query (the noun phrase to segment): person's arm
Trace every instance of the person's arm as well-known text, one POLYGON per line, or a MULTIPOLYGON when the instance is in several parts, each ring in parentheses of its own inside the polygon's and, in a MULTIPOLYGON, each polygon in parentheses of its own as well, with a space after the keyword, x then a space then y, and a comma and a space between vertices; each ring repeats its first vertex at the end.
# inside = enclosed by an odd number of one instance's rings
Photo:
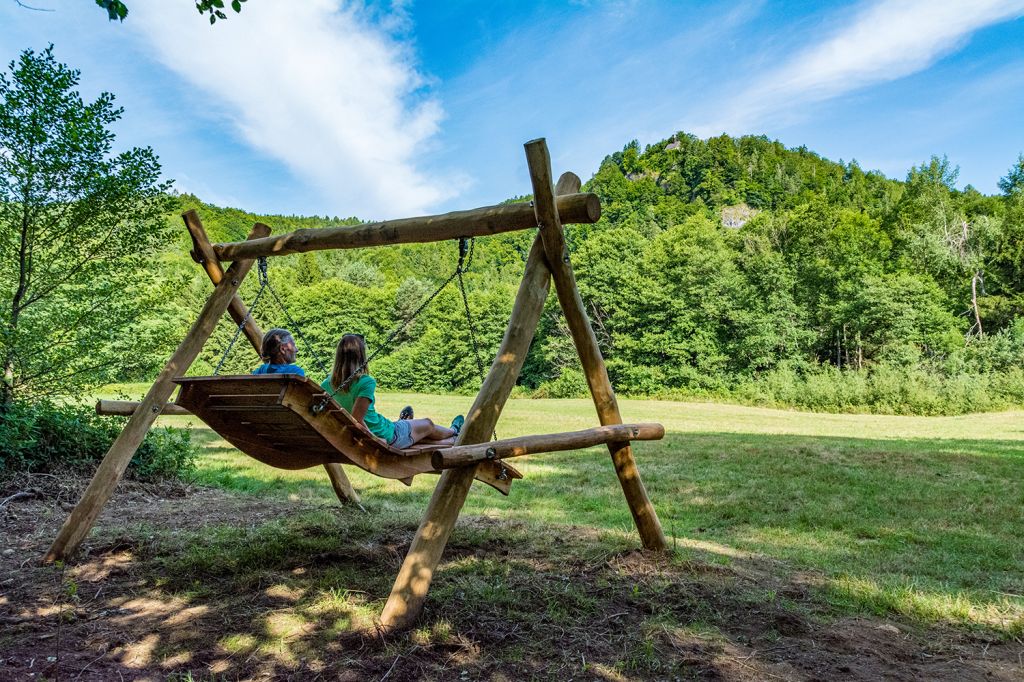
POLYGON ((354 401, 353 408, 351 413, 354 419, 365 426, 365 415, 367 414, 370 404, 370 399, 366 397, 360 396, 354 401))

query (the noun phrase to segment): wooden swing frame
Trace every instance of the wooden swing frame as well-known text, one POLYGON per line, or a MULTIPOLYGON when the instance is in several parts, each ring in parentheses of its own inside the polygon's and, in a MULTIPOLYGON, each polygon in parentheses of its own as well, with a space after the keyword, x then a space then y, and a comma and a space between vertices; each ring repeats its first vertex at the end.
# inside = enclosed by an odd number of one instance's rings
MULTIPOLYGON (((639 433, 618 427, 623 423, 600 349, 578 290, 565 243, 563 223, 595 223, 600 216, 600 203, 595 194, 580 194, 580 179, 566 172, 553 189, 549 151, 543 138, 524 144, 534 197, 533 203, 508 204, 446 214, 341 228, 305 229, 271 238, 268 226, 256 223, 247 241, 211 245, 195 210, 182 215, 194 243, 193 259, 202 265, 215 286, 201 313, 141 402, 110 404, 109 409, 132 416, 103 459, 83 496, 63 525, 43 560, 50 562, 71 556, 88 534, 149 429, 161 413, 181 413, 169 399, 175 387, 174 378, 186 374, 226 310, 258 352, 263 335, 237 293, 255 258, 300 252, 449 240, 539 227, 498 353, 468 414, 456 447, 431 454, 434 468, 442 473, 381 615, 380 628, 387 633, 414 625, 423 607, 431 580, 481 462, 502 457, 607 443, 618 479, 645 549, 664 551, 667 546, 663 530, 637 469, 629 438, 639 433), (502 448, 489 447, 488 441, 519 374, 536 331, 552 279, 602 426, 587 432, 510 439, 502 448), (222 261, 233 261, 225 272, 222 261)), ((339 499, 356 503, 360 500, 339 463, 323 464, 339 499)))

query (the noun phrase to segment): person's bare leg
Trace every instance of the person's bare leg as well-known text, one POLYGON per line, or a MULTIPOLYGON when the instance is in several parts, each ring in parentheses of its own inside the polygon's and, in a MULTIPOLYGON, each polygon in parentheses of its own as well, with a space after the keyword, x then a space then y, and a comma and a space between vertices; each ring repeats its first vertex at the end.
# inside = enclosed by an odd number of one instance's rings
POLYGON ((425 418, 409 420, 411 432, 411 436, 413 443, 418 443, 422 441, 428 441, 435 442, 439 445, 449 445, 454 444, 456 433, 453 429, 437 425, 430 419, 425 418))

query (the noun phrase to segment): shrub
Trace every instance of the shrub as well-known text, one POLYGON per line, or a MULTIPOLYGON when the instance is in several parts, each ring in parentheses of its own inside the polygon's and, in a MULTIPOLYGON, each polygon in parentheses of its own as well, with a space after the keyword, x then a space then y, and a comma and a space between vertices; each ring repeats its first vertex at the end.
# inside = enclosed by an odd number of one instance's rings
POLYGON ((574 368, 565 368, 557 378, 542 383, 533 393, 533 398, 580 398, 589 395, 589 391, 585 376, 582 371, 574 368))
POLYGON ((838 369, 830 365, 818 365, 798 370, 782 365, 758 377, 739 384, 733 389, 731 397, 756 405, 793 407, 815 411, 848 412, 869 412, 887 414, 947 415, 996 410, 1024 404, 1024 370, 1015 367, 1000 373, 966 373, 949 374, 937 368, 904 367, 888 362, 880 362, 862 370, 838 369))
MULTIPOLYGON (((101 417, 83 405, 60 405, 42 401, 33 403, 14 401, 0 417, 0 475, 20 471, 36 472, 95 466, 103 457, 125 423, 125 418, 101 417)), ((185 477, 194 470, 198 448, 192 443, 190 430, 166 427, 151 430, 134 456, 127 470, 128 475, 141 479, 185 477)))

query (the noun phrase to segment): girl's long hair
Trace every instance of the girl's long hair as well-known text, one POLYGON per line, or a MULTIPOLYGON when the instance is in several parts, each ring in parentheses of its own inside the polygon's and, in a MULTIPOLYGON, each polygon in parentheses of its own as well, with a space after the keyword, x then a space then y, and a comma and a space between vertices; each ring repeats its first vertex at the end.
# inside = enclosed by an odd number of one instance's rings
POLYGON ((366 374, 369 368, 365 366, 367 354, 365 340, 361 334, 347 334, 342 337, 337 346, 334 364, 331 376, 331 389, 348 391, 353 381, 366 374))

